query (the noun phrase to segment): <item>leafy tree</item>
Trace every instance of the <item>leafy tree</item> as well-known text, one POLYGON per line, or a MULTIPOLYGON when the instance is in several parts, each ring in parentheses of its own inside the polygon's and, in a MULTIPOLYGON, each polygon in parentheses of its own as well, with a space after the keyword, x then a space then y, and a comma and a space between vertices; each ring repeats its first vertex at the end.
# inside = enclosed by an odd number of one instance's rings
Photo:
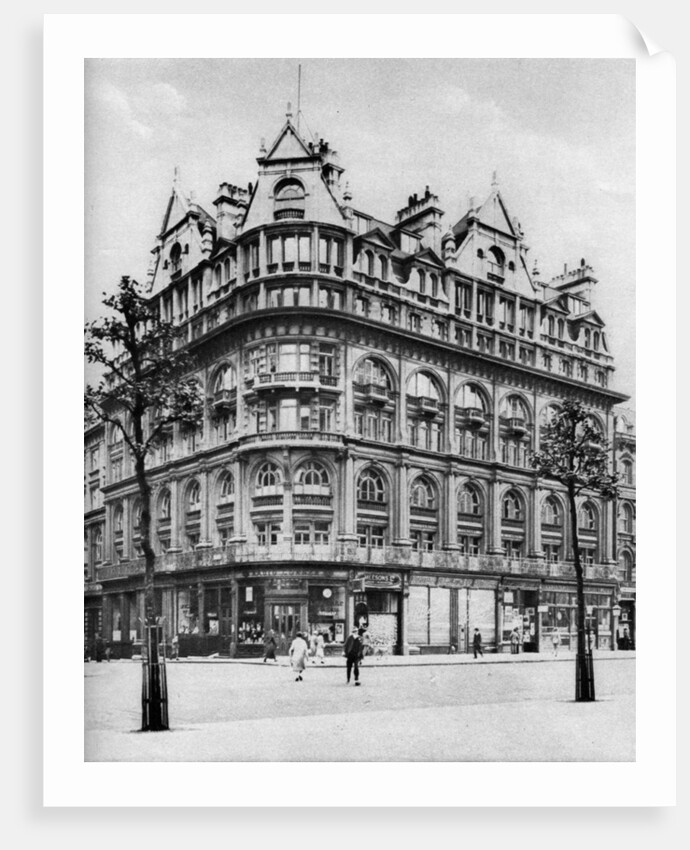
POLYGON ((566 401, 546 426, 540 441, 540 451, 533 454, 531 461, 533 467, 540 476, 557 480, 565 486, 568 500, 577 588, 577 622, 576 697, 577 701, 590 701, 594 699, 594 680, 593 667, 585 643, 585 610, 584 578, 579 543, 576 497, 584 491, 598 495, 607 501, 617 495, 617 476, 609 472, 609 456, 608 444, 600 430, 594 426, 592 416, 579 402, 566 401))
POLYGON ((142 292, 138 283, 125 276, 120 281, 116 293, 108 296, 104 293, 103 304, 110 314, 85 326, 85 352, 88 362, 100 366, 105 374, 96 386, 87 385, 84 396, 87 423, 101 422, 118 429, 133 459, 141 506, 140 523, 140 540, 145 562, 144 593, 145 622, 148 628, 156 624, 154 585, 155 554, 151 542, 151 487, 147 471, 147 461, 171 424, 176 422, 195 429, 202 418, 202 398, 196 381, 190 374, 194 364, 180 344, 180 328, 162 319, 158 308, 142 292))

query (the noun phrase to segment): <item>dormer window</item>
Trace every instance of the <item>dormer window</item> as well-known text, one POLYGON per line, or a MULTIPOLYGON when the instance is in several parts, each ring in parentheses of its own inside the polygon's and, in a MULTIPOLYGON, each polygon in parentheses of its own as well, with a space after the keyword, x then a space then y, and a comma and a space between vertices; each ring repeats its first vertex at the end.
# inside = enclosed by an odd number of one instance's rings
POLYGON ((277 189, 275 193, 275 203, 274 207, 276 220, 291 218, 296 218, 303 219, 305 206, 305 193, 302 185, 298 180, 291 179, 282 182, 277 189))
POLYGON ((182 250, 180 245, 177 241, 172 247, 170 253, 170 264, 172 272, 178 271, 181 267, 181 260, 182 250))

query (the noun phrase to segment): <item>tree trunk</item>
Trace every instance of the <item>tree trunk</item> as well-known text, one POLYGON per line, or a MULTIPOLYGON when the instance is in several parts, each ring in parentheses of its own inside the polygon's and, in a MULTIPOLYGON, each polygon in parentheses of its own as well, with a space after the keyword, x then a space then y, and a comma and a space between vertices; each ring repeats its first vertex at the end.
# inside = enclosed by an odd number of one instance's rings
POLYGON ((137 456, 135 460, 135 470, 141 501, 140 540, 145 559, 144 592, 145 625, 144 648, 142 652, 142 731, 160 731, 168 729, 167 693, 167 681, 165 667, 165 658, 160 656, 158 647, 162 634, 162 629, 158 622, 155 607, 154 578, 155 572, 155 553, 151 545, 151 489, 146 475, 145 458, 137 456))
POLYGON ((586 641, 586 613, 583 569, 580 556, 577 513, 575 497, 575 490, 573 484, 568 483, 568 498, 571 522, 571 530, 577 591, 577 641, 576 664, 576 701, 591 701, 595 700, 594 691, 594 674, 591 654, 586 641))

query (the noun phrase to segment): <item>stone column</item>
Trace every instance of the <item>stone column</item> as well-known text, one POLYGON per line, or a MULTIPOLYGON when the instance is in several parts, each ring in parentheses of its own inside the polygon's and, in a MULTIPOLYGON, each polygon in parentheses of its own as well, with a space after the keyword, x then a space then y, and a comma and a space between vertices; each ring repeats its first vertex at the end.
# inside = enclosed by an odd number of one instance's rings
POLYGON ((403 458, 396 465, 396 474, 395 485, 397 506, 394 502, 392 506, 394 512, 390 518, 393 526, 395 537, 393 541, 394 545, 411 546, 409 523, 408 469, 409 465, 407 458, 403 458))
MULTIPOLYGON (((122 498, 123 515, 122 554, 123 561, 132 558, 132 545, 131 538, 132 532, 131 509, 131 504, 132 500, 128 497, 122 498)), ((89 550, 90 553, 90 545, 89 550)))
POLYGON ((210 513, 211 511, 210 476, 208 469, 202 466, 199 475, 201 479, 201 507, 200 530, 200 539, 199 548, 210 548, 212 545, 210 534, 210 513))
POLYGON ((543 557, 542 543, 541 538, 541 513, 539 504, 540 500, 540 493, 538 483, 536 482, 530 485, 530 523, 528 543, 528 556, 531 558, 538 558, 543 557))
POLYGON ((171 519, 170 524, 170 551, 178 552, 181 551, 180 540, 180 530, 181 522, 179 500, 179 480, 175 477, 169 478, 170 498, 170 515, 171 519))
POLYGON ((406 386, 405 363, 401 354, 398 359, 398 396, 396 412, 396 418, 397 440, 400 443, 408 443, 407 435, 406 410, 406 386))
POLYGON ((401 603, 400 622, 400 645, 402 655, 409 655, 408 628, 409 600, 409 579, 403 575, 403 583, 400 602, 401 603))
POLYGON ((204 621, 205 619, 205 589, 203 584, 200 580, 197 585, 198 622, 199 636, 206 633, 204 621))
POLYGON ((501 539, 501 512, 500 489, 500 482, 494 479, 490 482, 489 489, 489 519, 488 538, 490 542, 490 546, 487 550, 487 554, 504 554, 501 539))
POLYGON ((491 443, 491 455, 490 460, 499 461, 501 457, 500 446, 500 420, 499 411, 498 390, 495 379, 493 383, 492 412, 491 443))
POLYGON ((355 356, 354 352, 348 342, 344 342, 342 352, 342 379, 339 375, 339 381, 342 381, 344 388, 342 399, 343 408, 342 413, 344 426, 342 429, 347 436, 355 436, 354 407, 353 368, 355 356))
POLYGON ((235 481, 234 526, 234 538, 239 541, 246 541, 249 531, 249 512, 250 488, 247 479, 247 460, 241 455, 235 455, 232 459, 232 468, 235 481))
POLYGON ((283 476, 284 480, 283 487, 283 525, 282 530, 284 543, 292 545, 293 541, 293 499, 292 478, 285 472, 289 467, 290 456, 288 448, 283 450, 283 476))
POLYGON ((337 489, 339 496, 338 514, 339 522, 339 532, 338 539, 346 541, 357 541, 356 526, 356 504, 354 458, 352 450, 346 449, 340 454, 339 475, 339 485, 337 489))
POLYGON ((457 470, 451 469, 445 472, 445 483, 444 530, 443 529, 444 541, 444 548, 448 550, 459 550, 457 535, 457 470))

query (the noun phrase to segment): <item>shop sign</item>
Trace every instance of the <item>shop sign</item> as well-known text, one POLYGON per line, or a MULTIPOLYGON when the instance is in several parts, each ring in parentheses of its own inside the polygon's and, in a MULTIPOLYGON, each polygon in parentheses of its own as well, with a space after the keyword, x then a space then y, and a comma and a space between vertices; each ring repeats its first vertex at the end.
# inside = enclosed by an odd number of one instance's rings
POLYGON ((504 602, 507 606, 508 604, 512 605, 514 596, 512 591, 508 591, 506 590, 503 595, 504 601, 504 602))
POLYGON ((298 577, 305 578, 326 578, 330 579, 341 578, 346 578, 346 573, 342 571, 333 571, 318 569, 258 569, 256 570, 246 570, 238 573, 238 578, 294 578, 298 577))
POLYGON ((99 583, 89 583, 84 586, 85 592, 101 592, 103 589, 103 585, 99 583))
POLYGON ((548 613, 549 609, 549 605, 543 604, 545 605, 539 605, 537 609, 539 613, 548 613))
POLYGON ((366 587, 376 588, 397 589, 401 589, 402 585, 402 579, 400 574, 378 573, 365 573, 364 579, 366 587))
POLYGON ((624 595, 634 597, 636 592, 636 588, 631 586, 627 586, 623 585, 621 588, 621 595, 624 595))

